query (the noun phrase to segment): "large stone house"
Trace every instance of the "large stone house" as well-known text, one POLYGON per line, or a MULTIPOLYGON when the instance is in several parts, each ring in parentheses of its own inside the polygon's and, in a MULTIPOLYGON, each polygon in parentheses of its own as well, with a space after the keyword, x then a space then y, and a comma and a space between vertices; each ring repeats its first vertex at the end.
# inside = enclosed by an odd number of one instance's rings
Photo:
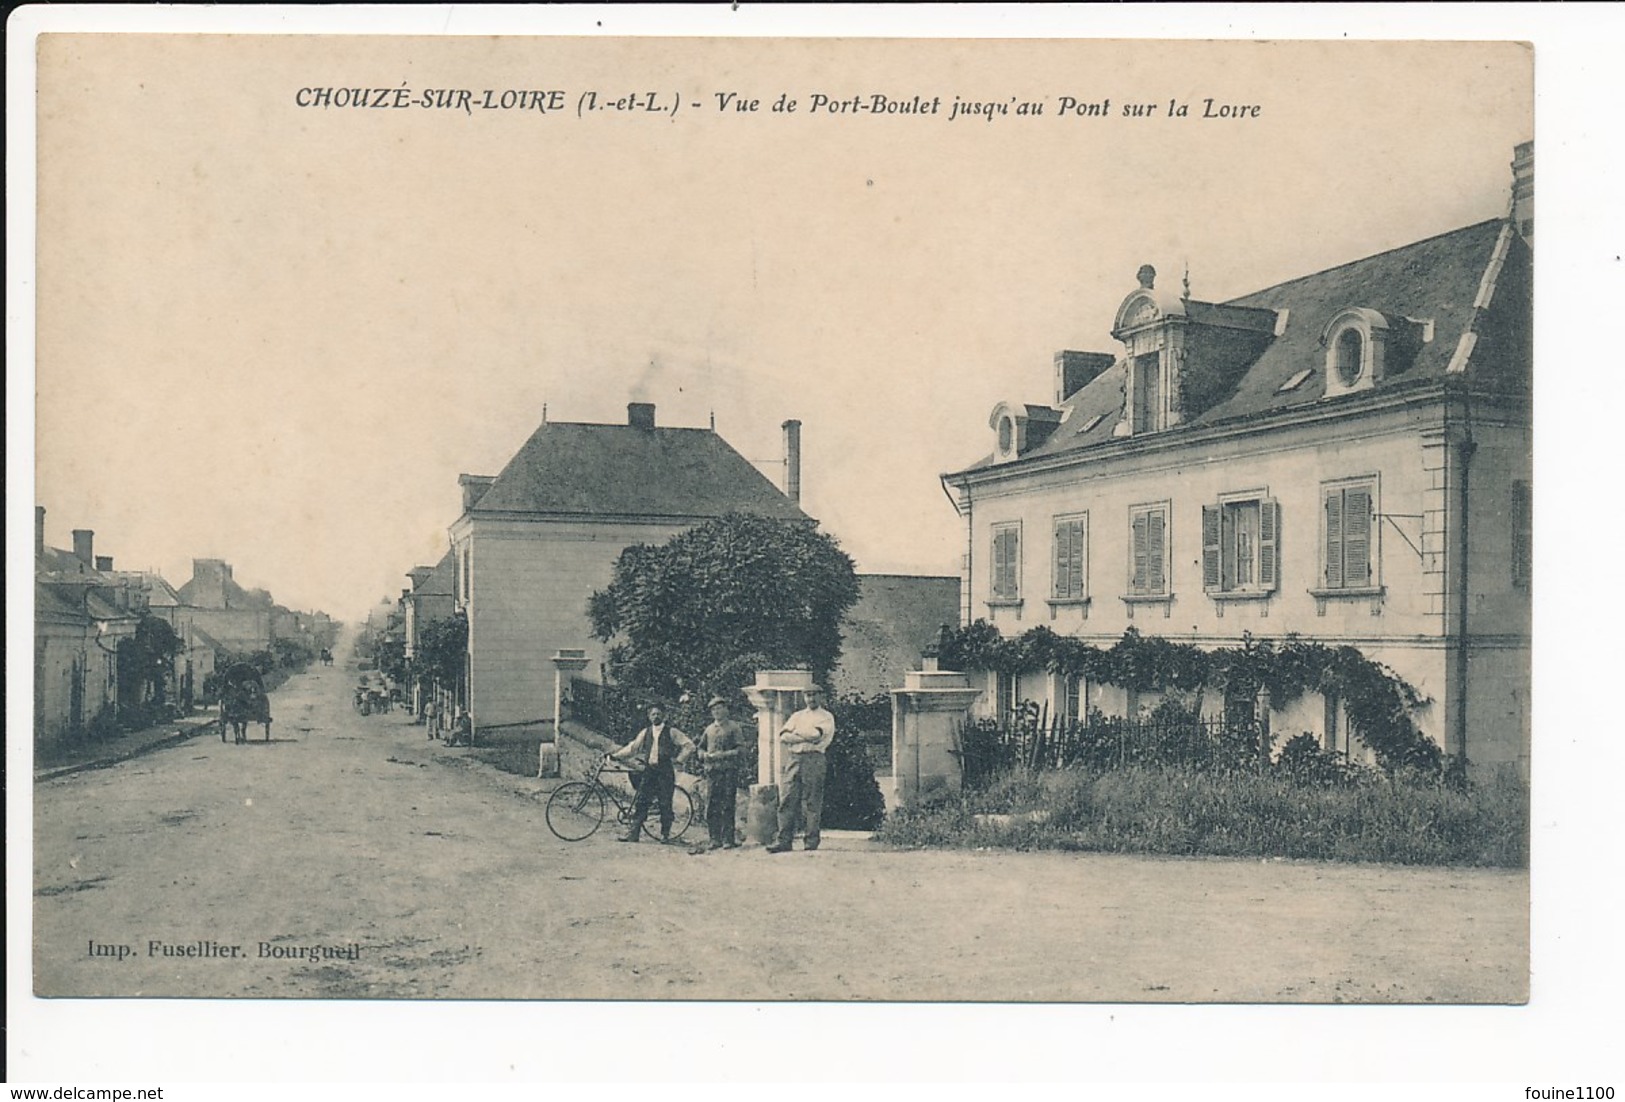
POLYGON ((235 580, 231 564, 220 559, 202 558, 193 560, 193 577, 179 588, 178 594, 186 609, 187 622, 203 630, 234 653, 250 653, 269 648, 273 637, 274 602, 266 591, 246 589, 235 580))
MULTIPOLYGON (((1132 625, 1142 633, 1205 647, 1234 646, 1244 634, 1350 645, 1390 668, 1430 700, 1416 718, 1425 734, 1476 766, 1527 765, 1530 708, 1532 145, 1518 148, 1511 213, 1221 302, 1202 301, 1143 267, 1111 320, 1112 352, 1059 352, 1054 361, 1054 404, 999 403, 991 414, 992 453, 945 478, 966 524, 961 620, 987 619, 1008 636, 1041 625, 1106 648, 1132 625)), ((995 707, 1025 698, 1048 703, 1053 715, 1133 706, 1110 686, 1078 685, 1036 670, 988 681, 995 707)), ((1278 734, 1315 733, 1329 747, 1360 754, 1335 700, 1301 700, 1271 724, 1278 734)))
MULTIPOLYGON (((462 475, 463 512, 451 528, 456 603, 468 619, 468 706, 477 727, 550 722, 554 705, 553 656, 561 649, 585 649, 591 674, 605 658, 603 646, 591 638, 587 598, 610 582, 617 557, 629 544, 661 542, 695 524, 736 511, 787 519, 806 519, 796 503, 711 429, 657 427, 652 403, 630 403, 626 424, 544 422, 496 477, 462 475)), ((797 422, 786 424, 790 487, 799 486, 797 422)))

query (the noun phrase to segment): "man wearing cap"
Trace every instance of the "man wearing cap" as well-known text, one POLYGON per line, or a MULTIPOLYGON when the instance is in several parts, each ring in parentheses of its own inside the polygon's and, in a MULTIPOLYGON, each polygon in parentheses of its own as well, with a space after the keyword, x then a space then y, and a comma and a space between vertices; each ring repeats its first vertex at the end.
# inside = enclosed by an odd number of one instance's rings
POLYGON ((770 853, 781 853, 790 850, 798 813, 803 822, 806 851, 816 850, 820 842, 820 824, 826 773, 826 753, 835 735, 835 718, 824 706, 827 694, 815 685, 806 691, 804 707, 791 715, 778 735, 781 752, 778 834, 775 843, 765 848, 770 853))
POLYGON ((669 842, 674 816, 672 801, 675 784, 675 764, 696 752, 695 744, 684 732, 667 723, 663 709, 656 704, 648 709, 648 724, 628 745, 608 755, 616 761, 636 760, 642 767, 642 779, 638 784, 630 830, 619 841, 634 843, 638 841, 652 803, 657 802, 661 826, 661 842, 669 842))
POLYGON ((713 721, 702 734, 698 759, 703 765, 707 791, 706 805, 707 811, 708 842, 692 848, 690 852, 697 854, 720 848, 736 848, 735 824, 737 792, 744 745, 744 733, 740 725, 730 717, 729 703, 723 696, 713 696, 707 704, 713 721))

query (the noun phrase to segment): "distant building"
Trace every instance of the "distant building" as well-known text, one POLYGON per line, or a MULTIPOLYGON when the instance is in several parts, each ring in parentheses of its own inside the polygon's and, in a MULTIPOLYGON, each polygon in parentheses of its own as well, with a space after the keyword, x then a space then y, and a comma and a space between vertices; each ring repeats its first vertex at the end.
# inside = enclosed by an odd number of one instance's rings
MULTIPOLYGON (((788 519, 806 519, 795 500, 781 491, 712 429, 656 427, 653 404, 631 403, 626 425, 544 422, 496 477, 462 475, 463 513, 450 529, 455 558, 454 584, 457 607, 466 613, 469 627, 468 704, 478 726, 550 721, 553 709, 553 670, 549 660, 560 648, 585 648, 594 670, 604 659, 603 647, 591 638, 586 608, 589 595, 609 584, 619 552, 633 543, 661 543, 690 526, 736 511, 788 519)), ((788 487, 799 487, 799 422, 786 424, 788 487)))
MULTIPOLYGON (((1055 404, 1000 403, 990 416, 992 454, 945 477, 967 526, 962 620, 987 619, 1008 635, 1039 625, 1107 647, 1128 629, 1206 647, 1236 645, 1244 634, 1351 646, 1388 666, 1431 700, 1417 720, 1442 748, 1480 766, 1527 765, 1530 717, 1532 147, 1522 146, 1513 162, 1517 188, 1509 214, 1222 302, 1205 302, 1145 266, 1110 323, 1116 352, 1062 352, 1055 357, 1055 404)), ((989 684, 997 708, 1025 699, 1047 702, 1051 714, 1133 709, 1120 689, 1075 683, 1035 670, 989 684)), ((1314 732, 1327 747, 1362 754, 1338 700, 1315 698, 1274 719, 1275 732, 1314 732)))
POLYGON ((273 637, 273 602, 264 590, 249 591, 235 581, 231 564, 219 559, 193 559, 193 576, 177 592, 187 611, 188 622, 205 630, 208 634, 233 652, 248 653, 268 649, 273 637))

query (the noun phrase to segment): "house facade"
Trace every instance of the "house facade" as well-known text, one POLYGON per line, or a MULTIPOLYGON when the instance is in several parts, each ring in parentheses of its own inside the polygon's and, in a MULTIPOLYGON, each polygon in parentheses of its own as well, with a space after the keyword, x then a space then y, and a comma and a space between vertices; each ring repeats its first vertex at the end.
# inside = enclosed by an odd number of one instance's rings
POLYGON ((78 736, 89 728, 116 715, 119 700, 118 649, 124 640, 133 638, 142 611, 137 595, 111 574, 111 560, 102 558, 103 569, 97 569, 92 530, 74 530, 72 551, 51 547, 45 543, 45 509, 37 506, 35 538, 34 734, 36 746, 78 736))
MULTIPOLYGON (((991 414, 992 455, 944 478, 965 521, 966 549, 960 613, 963 623, 985 618, 1009 636, 1039 625, 1108 648, 1128 629, 1202 647, 1235 646, 1245 635, 1351 645, 1392 670, 1428 699, 1414 719, 1444 750, 1478 766, 1528 766, 1530 708, 1532 148, 1524 146, 1514 161, 1515 199, 1509 214, 1219 303, 1201 301, 1142 267, 1111 322, 1112 352, 1059 352, 1054 405, 1000 403, 991 414)), ((1112 686, 1079 685, 1038 671, 989 682, 991 706, 1042 699, 1056 715, 1131 711, 1135 702, 1112 686)), ((1362 756, 1336 700, 1304 698, 1270 718, 1278 739, 1309 731, 1327 747, 1362 756)))
POLYGON ((178 591, 187 623, 202 630, 232 652, 247 653, 269 649, 273 636, 274 606, 269 594, 262 590, 248 590, 235 581, 231 564, 221 559, 193 559, 193 576, 178 591))
MULTIPOLYGON (((657 427, 652 403, 630 403, 625 425, 544 422, 497 476, 462 475, 463 513, 451 527, 454 603, 468 618, 467 704, 477 727, 551 722, 554 705, 554 672, 550 659, 562 649, 585 649, 589 673, 600 670, 606 650, 592 635, 586 606, 590 594, 609 585, 620 551, 636 543, 659 544, 693 525, 737 511, 787 519, 806 519, 797 504, 711 429, 657 427)), ((799 486, 799 458, 792 454, 787 486, 799 486)))

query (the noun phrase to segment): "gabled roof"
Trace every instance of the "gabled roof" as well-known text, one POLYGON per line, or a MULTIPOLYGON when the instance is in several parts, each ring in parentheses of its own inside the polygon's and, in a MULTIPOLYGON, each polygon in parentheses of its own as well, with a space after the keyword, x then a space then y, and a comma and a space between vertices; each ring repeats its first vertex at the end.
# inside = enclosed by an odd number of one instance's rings
POLYGON ((101 586, 111 586, 115 584, 112 578, 88 565, 73 552, 47 546, 36 559, 36 575, 42 575, 52 580, 81 582, 101 586))
POLYGON ((201 628, 193 624, 190 628, 192 639, 218 652, 228 652, 231 650, 201 628))
POLYGON ((179 593, 156 571, 116 571, 113 576, 123 582, 132 584, 146 593, 149 607, 173 607, 182 604, 179 593))
MULTIPOLYGON (((1326 396, 1324 331, 1335 315, 1352 307, 1378 311, 1393 318, 1431 325, 1431 338, 1415 348, 1414 355, 1390 363, 1375 387, 1329 400, 1354 409, 1391 390, 1447 378, 1453 365, 1465 378, 1499 387, 1527 388, 1530 368, 1531 250, 1504 219, 1492 219, 1231 299, 1219 307, 1271 311, 1285 323, 1249 364, 1241 364, 1236 383, 1182 426, 1152 435, 1159 438, 1206 426, 1319 404, 1326 396), (1465 361, 1457 358, 1467 335, 1473 335, 1465 361), (1283 391, 1282 385, 1307 370, 1302 382, 1283 391)), ((1062 404, 1063 422, 1045 442, 1023 454, 1022 459, 1077 451, 1113 441, 1113 428, 1121 418, 1127 363, 1121 358, 1062 404)), ((1191 320, 1199 323, 1206 304, 1191 302, 1191 320)), ((966 469, 977 470, 993 465, 991 454, 966 469)))
POLYGON ((537 429, 470 509, 470 514, 513 513, 565 516, 714 517, 734 511, 788 519, 806 517, 772 482, 714 432, 704 429, 548 422, 537 429))
POLYGON ((454 596, 454 589, 456 565, 454 552, 449 549, 442 558, 423 578, 414 588, 412 595, 418 597, 454 596))
POLYGON ((36 619, 79 624, 87 624, 94 621, 129 621, 139 619, 138 614, 120 608, 91 588, 86 588, 83 584, 59 583, 40 578, 35 585, 36 619))

